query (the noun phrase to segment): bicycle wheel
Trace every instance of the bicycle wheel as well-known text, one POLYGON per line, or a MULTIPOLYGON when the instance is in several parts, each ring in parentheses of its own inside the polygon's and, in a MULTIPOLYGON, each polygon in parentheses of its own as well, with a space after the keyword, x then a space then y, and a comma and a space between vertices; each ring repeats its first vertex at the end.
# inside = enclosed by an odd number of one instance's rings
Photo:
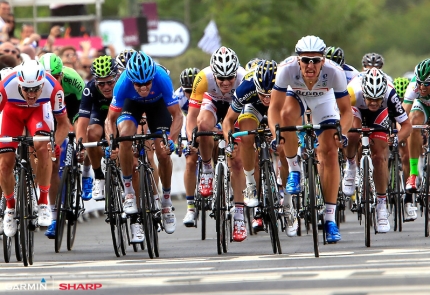
POLYGON ((28 194, 27 195, 27 213, 29 217, 27 221, 28 245, 28 256, 29 264, 33 266, 34 254, 34 232, 36 228, 34 219, 35 221, 37 217, 37 216, 33 214, 34 210, 33 209, 32 194, 30 190, 35 189, 33 184, 34 183, 30 182, 31 184, 27 189, 28 194))
POLYGON ((430 174, 430 153, 427 153, 426 158, 424 178, 422 186, 423 196, 424 209, 425 225, 425 237, 429 237, 429 194, 430 174))
MULTIPOLYGON (((3 240, 3 247, 4 259, 6 263, 9 263, 10 262, 12 243, 12 237, 10 237, 6 236, 3 232, 2 236, 3 240)), ((6 207, 6 200, 2 198, 0 202, 1 204, 1 218, 5 219, 4 218, 4 214, 6 207)), ((0 197, 1 199, 1 195, 0 197)))
POLYGON ((228 176, 224 182, 222 206, 223 204, 223 214, 224 218, 222 221, 222 226, 223 228, 222 232, 223 234, 222 239, 222 243, 223 253, 227 253, 228 249, 229 241, 232 241, 232 217, 230 213, 231 206, 230 205, 230 180, 228 172, 227 171, 228 176))
POLYGON ((278 230, 277 215, 275 211, 274 203, 276 184, 276 179, 273 179, 271 171, 269 167, 270 162, 266 161, 263 165, 263 179, 262 183, 263 191, 263 195, 266 201, 265 207, 268 218, 269 228, 269 232, 271 240, 272 248, 274 254, 278 253, 282 255, 282 251, 280 243, 278 230))
POLYGON ((153 197, 153 183, 155 183, 153 175, 151 170, 147 170, 146 177, 146 184, 145 186, 146 190, 146 194, 149 198, 148 203, 149 201, 150 207, 150 213, 151 211, 150 217, 152 218, 152 222, 153 228, 152 227, 153 243, 153 249, 155 257, 159 257, 159 249, 158 232, 159 224, 161 224, 161 211, 157 209, 160 206, 156 206, 155 201, 153 197))
POLYGON ((398 227, 398 231, 401 232, 402 230, 403 217, 402 215, 403 211, 402 200, 402 196, 403 192, 401 190, 401 183, 403 180, 401 177, 400 173, 402 173, 399 168, 399 166, 401 162, 399 158, 399 154, 395 154, 394 161, 394 177, 395 183, 394 181, 395 200, 395 204, 396 210, 395 214, 398 227))
POLYGON ((316 170, 317 168, 313 158, 308 158, 308 187, 309 193, 308 198, 310 210, 309 211, 312 227, 313 243, 314 249, 314 253, 315 257, 319 257, 319 252, 318 229, 318 210, 316 202, 317 202, 316 197, 316 187, 317 183, 316 176, 316 170))
MULTIPOLYGON (((303 204, 302 202, 303 192, 301 193, 296 195, 293 199, 293 203, 295 203, 294 205, 297 211, 297 220, 298 224, 297 231, 297 236, 301 236, 302 224, 301 226, 302 215, 303 209, 301 204, 303 204)), ((286 224, 286 221, 285 222, 286 224)))
POLYGON ((110 164, 107 169, 105 183, 105 194, 106 194, 105 198, 108 216, 109 223, 111 231, 111 235, 113 244, 114 252, 117 257, 121 257, 121 237, 117 235, 119 231, 117 229, 118 225, 118 221, 121 222, 120 219, 121 218, 117 207, 118 205, 115 194, 117 193, 117 189, 114 184, 114 180, 113 169, 110 164))
POLYGON ((69 166, 65 166, 63 172, 59 188, 56 199, 57 218, 56 222, 55 237, 55 252, 58 253, 60 252, 63 237, 64 229, 68 213, 70 209, 69 204, 70 204, 68 195, 69 196, 71 192, 70 183, 71 185, 69 166))
POLYGON ((224 179, 224 166, 220 163, 216 168, 216 185, 214 195, 215 193, 216 202, 215 213, 216 225, 217 247, 217 251, 220 256, 223 251, 223 242, 224 244, 223 238, 225 238, 226 234, 224 231, 225 212, 224 209, 225 204, 224 179))
POLYGON ((29 219, 27 219, 28 214, 27 197, 27 193, 26 178, 25 169, 21 169, 20 176, 19 180, 20 184, 17 189, 17 211, 19 215, 20 244, 21 244, 23 262, 24 266, 29 266, 29 250, 28 246, 29 240, 28 225, 29 219))
POLYGON ((79 216, 81 208, 81 196, 82 192, 81 187, 81 180, 78 171, 74 171, 74 175, 72 176, 74 180, 71 186, 71 192, 72 192, 69 196, 71 212, 67 216, 67 249, 70 251, 73 247, 76 235, 77 224, 78 224, 77 220, 79 216))
POLYGON ((19 227, 14 237, 14 244, 15 252, 15 256, 17 260, 18 261, 22 261, 22 250, 20 242, 20 236, 19 227))
POLYGON ((363 172, 362 191, 362 202, 364 202, 364 206, 365 232, 364 230, 365 236, 365 245, 366 247, 370 247, 370 234, 372 222, 371 201, 371 190, 369 180, 369 160, 366 156, 363 160, 363 168, 362 166, 363 172))
POLYGON ((393 230, 397 232, 397 225, 398 221, 397 216, 397 207, 396 196, 396 192, 395 185, 396 187, 395 168, 395 160, 390 156, 389 160, 388 161, 389 181, 387 191, 387 201, 390 215, 393 215, 393 219, 394 223, 393 230))
POLYGON ((140 197, 141 211, 140 209, 141 215, 141 222, 143 223, 143 227, 146 241, 148 255, 152 260, 154 257, 154 248, 153 231, 154 229, 152 216, 151 211, 151 202, 152 196, 148 196, 146 188, 145 189, 146 183, 146 175, 147 171, 143 164, 139 167, 140 177, 139 175, 140 183, 140 197))

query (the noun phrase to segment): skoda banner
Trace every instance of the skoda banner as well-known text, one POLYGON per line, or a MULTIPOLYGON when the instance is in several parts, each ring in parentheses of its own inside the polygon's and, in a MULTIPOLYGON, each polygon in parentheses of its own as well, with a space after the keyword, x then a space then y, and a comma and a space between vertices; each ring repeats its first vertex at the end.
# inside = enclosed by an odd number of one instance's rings
MULTIPOLYGON (((153 57, 175 57, 184 53, 190 45, 190 33, 187 27, 183 23, 172 20, 159 20, 158 23, 157 29, 152 29, 148 30, 148 39, 149 43, 141 46, 141 50, 153 57)), ((104 45, 113 44, 117 52, 119 52, 130 47, 125 46, 123 38, 124 32, 123 22, 120 20, 107 20, 100 23, 100 30, 103 37, 104 45)))

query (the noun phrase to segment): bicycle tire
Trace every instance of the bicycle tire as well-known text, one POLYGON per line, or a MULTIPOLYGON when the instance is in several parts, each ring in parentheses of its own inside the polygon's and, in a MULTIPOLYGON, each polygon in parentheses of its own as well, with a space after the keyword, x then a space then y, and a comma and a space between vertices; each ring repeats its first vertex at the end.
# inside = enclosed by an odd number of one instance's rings
POLYGON ((313 158, 309 158, 308 161, 308 183, 309 197, 310 213, 312 228, 313 243, 314 253, 315 257, 319 257, 319 251, 318 230, 318 210, 316 202, 316 186, 317 184, 315 171, 316 169, 316 164, 313 158))
POLYGON ((223 202, 224 196, 223 198, 224 182, 224 168, 222 164, 219 164, 216 168, 216 183, 215 194, 216 202, 215 213, 216 225, 217 247, 217 252, 220 256, 223 252, 223 240, 222 240, 225 235, 223 232, 224 230, 223 221, 225 217, 223 209, 223 202))
POLYGON ((370 233, 372 222, 372 215, 370 203, 371 201, 371 193, 369 179, 369 160, 366 156, 363 160, 363 173, 362 186, 363 184, 362 193, 362 203, 364 200, 364 204, 365 226, 365 232, 364 230, 365 238, 365 245, 366 247, 370 247, 370 242, 371 238, 370 237, 370 233))
POLYGON ((118 257, 120 257, 122 253, 121 250, 121 238, 118 238, 118 233, 117 229, 118 223, 118 217, 116 199, 115 195, 116 191, 113 178, 114 176, 112 171, 113 167, 109 165, 107 168, 105 183, 105 198, 106 206, 110 228, 112 241, 115 255, 118 257))
MULTIPOLYGON (((293 203, 295 199, 295 207, 297 211, 297 220, 298 224, 297 231, 297 236, 301 236, 302 234, 302 227, 301 222, 302 218, 300 212, 302 212, 302 202, 301 200, 303 196, 303 192, 301 193, 296 195, 293 201, 293 203)), ((286 224, 286 221, 285 222, 286 224)))
POLYGON ((56 199, 57 218, 56 223, 55 236, 55 240, 54 245, 56 253, 59 253, 61 248, 65 225, 68 213, 70 209, 68 205, 69 204, 68 197, 70 190, 69 170, 70 168, 69 166, 65 166, 63 172, 59 188, 56 199))
POLYGON ((430 153, 427 153, 426 158, 425 176, 424 179, 423 183, 424 193, 423 197, 424 203, 424 207, 425 227, 425 237, 429 237, 429 194, 430 174, 430 153))
POLYGON ((76 235, 77 226, 78 224, 77 220, 81 209, 80 205, 81 203, 81 185, 80 176, 78 171, 74 171, 74 175, 73 176, 74 180, 72 184, 75 186, 70 188, 73 193, 69 196, 71 211, 67 218, 67 247, 68 251, 71 251, 73 247, 76 235))
POLYGON ((274 200, 275 196, 274 195, 274 190, 276 187, 276 179, 273 179, 271 171, 269 167, 270 162, 266 161, 263 165, 263 175, 264 175, 262 184, 266 193, 267 193, 266 198, 266 208, 268 212, 267 216, 269 217, 269 232, 271 240, 272 248, 274 254, 278 253, 282 255, 282 251, 279 238, 278 225, 278 220, 277 215, 275 211, 274 200))
POLYGON ((399 158, 399 154, 395 154, 394 161, 394 167, 395 187, 395 193, 396 199, 395 197, 396 209, 396 218, 398 225, 398 231, 402 233, 402 225, 403 221, 402 214, 402 193, 400 187, 400 185, 402 180, 400 176, 399 166, 401 162, 399 158))
POLYGON ((28 251, 28 235, 27 210, 26 202, 27 200, 27 191, 26 193, 27 188, 25 178, 26 178, 25 169, 21 169, 19 182, 20 184, 17 189, 17 201, 19 218, 20 240, 21 245, 23 262, 24 266, 29 266, 28 251))
POLYGON ((141 165, 139 169, 140 175, 139 174, 140 188, 140 194, 139 192, 140 198, 141 208, 140 213, 141 211, 141 221, 143 225, 144 232, 147 248, 148 255, 152 260, 154 257, 154 249, 153 232, 152 234, 153 228, 153 220, 151 214, 151 201, 147 193, 145 188, 146 184, 146 170, 144 166, 145 165, 141 165))
POLYGON ((222 243, 223 253, 227 253, 228 249, 229 241, 232 241, 232 229, 231 224, 230 203, 230 191, 229 186, 230 188, 230 181, 228 176, 224 181, 223 196, 222 203, 223 215, 224 217, 222 221, 223 232, 222 243))
POLYGON ((387 191, 387 201, 389 209, 390 215, 393 215, 393 231, 397 231, 397 222, 398 224, 397 215, 397 208, 395 182, 395 172, 394 163, 395 161, 391 156, 388 161, 388 165, 389 181, 387 191))
POLYGON ((33 266, 34 258, 34 232, 36 228, 34 223, 33 220, 38 217, 33 215, 34 209, 33 211, 33 206, 31 190, 35 188, 32 182, 28 182, 32 185, 26 188, 28 193, 27 198, 27 211, 28 215, 26 216, 31 216, 27 221, 28 244, 28 256, 29 264, 33 266))
POLYGON ((152 219, 152 224, 153 226, 152 230, 153 240, 153 250, 155 257, 159 257, 159 250, 158 229, 159 224, 161 221, 161 213, 157 208, 159 207, 155 205, 155 201, 153 197, 153 183, 155 183, 153 175, 151 170, 147 170, 146 179, 146 194, 149 198, 150 210, 151 213, 150 216, 152 219))
MULTIPOLYGON (((12 237, 10 237, 6 236, 3 232, 2 236, 3 240, 3 249, 4 259, 5 263, 9 263, 10 261, 12 245, 12 237)), ((1 203, 2 205, 2 209, 1 207, 2 213, 2 217, 4 220, 4 214, 6 207, 6 202, 4 198, 1 203)))
POLYGON ((14 237, 14 241, 15 255, 17 261, 22 261, 22 250, 20 242, 20 233, 18 228, 17 232, 14 237))

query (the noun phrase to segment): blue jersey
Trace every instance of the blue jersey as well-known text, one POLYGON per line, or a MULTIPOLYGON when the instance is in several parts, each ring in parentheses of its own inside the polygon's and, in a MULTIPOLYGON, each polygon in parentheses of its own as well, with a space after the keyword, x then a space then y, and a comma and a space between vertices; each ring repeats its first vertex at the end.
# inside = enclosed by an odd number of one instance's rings
POLYGON ((258 96, 254 82, 253 77, 253 72, 248 72, 245 76, 242 82, 236 89, 233 98, 231 107, 235 113, 241 113, 241 112, 246 104, 261 104, 261 101, 258 96))
POLYGON ((177 98, 173 96, 173 87, 172 82, 169 76, 164 69, 157 65, 156 73, 153 79, 149 95, 145 97, 140 96, 134 87, 132 81, 128 79, 125 70, 121 75, 116 84, 114 88, 113 98, 110 107, 111 110, 116 111, 121 111, 124 105, 125 100, 129 99, 138 101, 142 103, 153 103, 162 99, 163 99, 167 107, 178 104, 177 98))

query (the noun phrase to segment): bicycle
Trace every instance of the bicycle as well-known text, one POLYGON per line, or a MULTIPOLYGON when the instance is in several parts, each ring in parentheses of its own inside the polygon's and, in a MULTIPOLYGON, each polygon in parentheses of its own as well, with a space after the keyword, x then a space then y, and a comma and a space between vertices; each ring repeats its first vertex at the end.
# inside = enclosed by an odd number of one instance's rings
POLYGON ((227 253, 228 249, 228 242, 233 242, 232 216, 231 211, 233 207, 232 202, 233 201, 231 192, 230 179, 230 171, 227 164, 226 154, 225 153, 226 141, 224 140, 222 131, 203 131, 197 132, 197 128, 193 129, 192 142, 192 146, 195 146, 195 139, 199 136, 213 136, 220 141, 218 141, 218 156, 216 161, 213 186, 213 198, 203 198, 199 208, 202 210, 202 219, 208 207, 213 209, 209 216, 215 219, 216 223, 217 249, 217 254, 227 253))
POLYGON ((16 219, 18 223, 18 230, 22 259, 24 266, 32 265, 34 258, 34 232, 38 226, 37 221, 38 216, 33 207, 37 206, 36 191, 36 185, 34 179, 32 168, 30 164, 29 147, 33 146, 33 142, 45 141, 49 141, 52 147, 54 146, 53 131, 51 131, 50 136, 38 136, 32 137, 28 136, 8 137, 4 137, 0 138, 0 142, 7 143, 14 142, 18 142, 16 157, 15 172, 18 176, 18 180, 16 184, 16 200, 15 205, 16 219))
POLYGON ((230 143, 233 143, 235 138, 248 135, 255 135, 255 146, 259 154, 259 176, 258 195, 259 203, 254 218, 263 218, 264 230, 269 233, 271 241, 273 253, 282 254, 282 250, 279 237, 278 228, 278 220, 281 220, 282 208, 281 208, 278 188, 276 174, 273 167, 272 158, 269 149, 269 144, 267 144, 266 137, 271 137, 270 129, 261 128, 253 130, 236 132, 232 134, 230 133, 230 143))
POLYGON ((344 155, 341 149, 339 149, 338 154, 338 159, 340 171, 340 181, 338 193, 337 203, 336 210, 335 214, 336 214, 335 218, 338 228, 340 228, 340 223, 345 222, 345 212, 346 204, 350 199, 351 198, 345 196, 342 190, 342 181, 344 177, 344 165, 346 162, 344 156, 344 155))
POLYGON ((376 190, 373 178, 373 164, 371 156, 370 143, 369 135, 373 132, 388 132, 391 136, 391 129, 384 128, 380 127, 376 128, 369 128, 364 126, 361 128, 352 128, 347 132, 361 133, 361 145, 362 151, 360 163, 359 175, 360 177, 358 189, 358 195, 356 196, 356 200, 351 211, 358 213, 358 219, 361 224, 363 214, 364 214, 365 236, 365 246, 370 248, 370 235, 372 224, 376 235, 378 233, 377 228, 376 212, 375 208, 376 200, 376 190))
POLYGON ((154 200, 153 195, 154 189, 157 189, 153 174, 153 169, 151 166, 147 157, 146 149, 152 148, 145 145, 145 141, 157 138, 162 138, 164 144, 167 144, 168 140, 166 132, 166 128, 160 128, 161 133, 142 134, 138 134, 131 136, 118 137, 114 139, 111 136, 111 150, 117 147, 118 143, 125 141, 131 141, 135 142, 138 158, 139 183, 140 190, 139 194, 140 208, 138 213, 140 222, 143 226, 147 248, 148 254, 150 258, 159 257, 159 253, 158 232, 164 229, 161 218, 161 213, 159 201, 154 200))
MULTIPOLYGON (((17 231, 17 232, 13 238, 6 236, 3 232, 3 249, 4 259, 6 263, 9 263, 10 261, 12 249, 12 243, 14 243, 14 249, 17 262, 18 261, 22 261, 22 256, 20 244, 20 238, 19 231, 17 231)), ((4 212, 6 208, 5 198, 4 200, 3 196, 0 200, 0 216, 3 220, 4 216, 4 212)))
POLYGON ((281 140, 284 141, 286 140, 281 136, 281 132, 288 131, 305 131, 305 149, 301 156, 303 163, 303 170, 304 182, 303 191, 297 196, 298 201, 296 205, 299 213, 298 216, 305 219, 305 224, 308 230, 310 225, 312 225, 313 246, 315 257, 319 257, 319 255, 318 221, 320 221, 322 226, 324 244, 326 244, 324 220, 324 216, 323 214, 325 205, 317 166, 319 162, 316 157, 315 144, 316 136, 314 132, 316 130, 321 130, 336 129, 338 138, 341 138, 340 125, 338 121, 336 124, 308 124, 296 126, 291 126, 281 127, 277 123, 275 127, 276 137, 276 142, 279 144, 281 140))
POLYGON ((64 230, 67 220, 67 231, 66 235, 67 239, 67 250, 71 251, 74 244, 79 216, 85 212, 84 203, 81 197, 82 196, 81 181, 81 166, 77 159, 77 155, 79 154, 82 147, 81 138, 78 143, 75 143, 75 133, 69 131, 68 136, 68 142, 66 148, 66 152, 65 163, 56 200, 57 219, 55 233, 55 252, 59 253, 61 248, 64 230))

